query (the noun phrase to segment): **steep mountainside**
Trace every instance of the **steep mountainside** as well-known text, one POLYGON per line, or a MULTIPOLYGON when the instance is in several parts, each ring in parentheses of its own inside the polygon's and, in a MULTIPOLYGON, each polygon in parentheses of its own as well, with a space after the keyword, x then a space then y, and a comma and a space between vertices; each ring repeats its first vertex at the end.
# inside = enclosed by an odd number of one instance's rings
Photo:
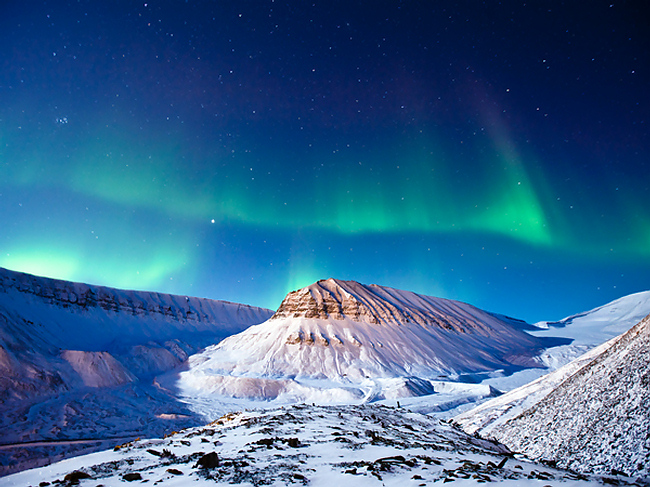
POLYGON ((320 390, 322 400, 367 400, 433 393, 433 387, 428 379, 450 378, 475 380, 477 375, 537 366, 536 356, 545 347, 568 342, 534 337, 523 331, 529 326, 523 322, 490 314, 467 304, 374 285, 368 286, 354 282, 328 279, 289 294, 271 320, 231 337, 191 358, 188 371, 181 373, 181 386, 187 393, 211 391, 228 396, 273 399, 280 396, 307 398, 305 389, 319 381, 319 388, 325 380, 341 389, 337 392, 320 390), (381 380, 393 380, 388 394, 376 391, 381 380))
POLYGON ((522 452, 534 459, 552 460, 560 466, 584 472, 608 473, 613 469, 631 476, 650 477, 650 413, 647 406, 650 400, 650 315, 626 333, 606 343, 566 366, 532 383, 486 403, 473 410, 459 416, 454 420, 467 431, 501 441, 514 451, 522 452))

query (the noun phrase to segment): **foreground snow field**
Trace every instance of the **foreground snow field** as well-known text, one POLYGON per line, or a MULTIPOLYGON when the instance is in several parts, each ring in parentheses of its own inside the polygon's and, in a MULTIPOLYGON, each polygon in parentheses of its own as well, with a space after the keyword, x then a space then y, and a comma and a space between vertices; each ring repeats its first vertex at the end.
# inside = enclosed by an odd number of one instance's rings
MULTIPOLYGON (((81 486, 125 486, 130 481, 172 487, 210 485, 238 485, 383 486, 422 486, 453 481, 455 485, 473 485, 490 481, 515 486, 582 486, 603 484, 603 478, 592 478, 528 462, 510 455, 505 448, 494 443, 474 438, 451 426, 428 416, 412 413, 407 410, 382 406, 315 406, 301 405, 265 411, 255 411, 229 414, 203 427, 192 428, 162 439, 134 441, 104 452, 73 458, 53 465, 0 478, 0 486, 7 487, 71 484, 70 479, 78 478, 81 486)), ((627 483, 628 478, 612 479, 606 481, 627 483)))

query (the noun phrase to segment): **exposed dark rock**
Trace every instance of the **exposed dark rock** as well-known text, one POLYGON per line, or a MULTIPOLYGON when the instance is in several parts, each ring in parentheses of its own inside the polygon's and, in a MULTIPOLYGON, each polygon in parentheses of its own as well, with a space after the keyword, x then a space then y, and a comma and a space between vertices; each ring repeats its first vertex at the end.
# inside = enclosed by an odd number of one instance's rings
POLYGON ((285 440, 284 440, 289 447, 296 448, 302 446, 298 438, 289 438, 285 440))
POLYGON ((71 484, 78 484, 80 480, 84 479, 88 479, 92 478, 88 473, 81 471, 74 471, 64 476, 64 481, 65 481, 71 484))
POLYGON ((216 452, 210 452, 200 457, 197 462, 197 467, 205 469, 213 469, 219 466, 219 458, 216 452))
POLYGON ((142 477, 140 473, 136 472, 132 473, 128 473, 122 476, 123 480, 131 482, 133 481, 142 480, 142 477))

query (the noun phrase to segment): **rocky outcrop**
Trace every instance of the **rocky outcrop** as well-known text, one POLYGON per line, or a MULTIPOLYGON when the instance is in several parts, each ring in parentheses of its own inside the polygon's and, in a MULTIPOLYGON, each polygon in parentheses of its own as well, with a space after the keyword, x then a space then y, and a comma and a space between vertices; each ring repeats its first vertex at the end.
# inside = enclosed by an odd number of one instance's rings
POLYGON ((282 302, 272 319, 298 317, 326 319, 331 318, 338 320, 347 317, 355 321, 367 321, 379 324, 379 317, 352 295, 344 290, 341 282, 333 279, 319 281, 315 284, 297 291, 290 292, 282 302))
POLYGON ((365 285, 352 281, 344 281, 330 278, 326 280, 321 280, 307 287, 289 293, 271 319, 275 320, 287 318, 330 319, 338 320, 349 319, 353 321, 380 324, 415 324, 431 326, 458 333, 490 333, 476 317, 490 314, 464 304, 464 309, 460 309, 454 301, 420 295, 403 291, 397 291, 377 285, 365 285))

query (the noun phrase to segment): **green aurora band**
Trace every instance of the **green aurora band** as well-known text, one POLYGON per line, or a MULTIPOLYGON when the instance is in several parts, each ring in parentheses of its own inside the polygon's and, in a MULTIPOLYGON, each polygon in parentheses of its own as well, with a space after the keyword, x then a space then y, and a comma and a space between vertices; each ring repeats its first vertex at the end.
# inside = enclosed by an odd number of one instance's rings
MULTIPOLYGON (((174 273, 196 266, 196 246, 201 243, 200 229, 211 222, 216 226, 235 224, 289 233, 302 229, 342 236, 383 234, 486 235, 505 238, 526 246, 599 256, 615 247, 620 255, 650 256, 650 219, 645 208, 632 205, 628 219, 618 223, 626 228, 617 235, 602 229, 602 222, 594 223, 589 211, 605 203, 590 200, 584 212, 571 214, 556 202, 560 199, 533 154, 520 152, 502 127, 477 142, 469 141, 458 149, 442 142, 443 138, 424 131, 386 139, 370 149, 360 142, 332 150, 324 147, 305 150, 240 141, 219 146, 193 146, 187 139, 136 137, 133 131, 102 128, 63 151, 52 150, 58 143, 47 139, 38 144, 6 144, 4 153, 5 182, 34 191, 51 188, 100 201, 126 212, 135 207, 152 215, 157 228, 147 228, 148 236, 135 236, 133 231, 143 223, 121 219, 104 224, 105 244, 99 249, 69 229, 62 237, 60 229, 40 233, 36 240, 28 229, 8 243, 0 259, 0 266, 55 277, 142 289, 157 288, 174 273), (294 172, 274 171, 275 166, 286 167, 287 158, 293 161, 294 172), (114 249, 129 247, 128 257, 114 249), (583 239, 585 233, 596 237, 583 239)), ((329 270, 325 261, 303 253, 289 255, 288 291, 313 282, 329 270)), ((626 199, 606 204, 624 209, 626 199)), ((164 288, 169 291, 174 287, 165 281, 164 288)))
POLYGON ((316 228, 342 234, 386 232, 484 232, 502 235, 536 245, 552 245, 557 237, 552 230, 539 195, 538 184, 532 181, 522 160, 511 147, 495 151, 489 159, 479 153, 469 169, 432 138, 421 137, 407 144, 417 149, 403 149, 401 144, 379 148, 372 151, 348 149, 333 155, 325 153, 308 154, 294 175, 273 174, 274 158, 301 157, 293 152, 262 154, 220 152, 212 155, 208 171, 204 163, 192 162, 201 156, 160 140, 147 143, 126 135, 102 134, 89 139, 94 142, 80 146, 68 159, 57 164, 46 163, 41 157, 33 159, 13 175, 13 184, 35 186, 50 184, 128 207, 141 207, 196 220, 235 221, 250 225, 278 228, 316 228), (43 172, 42 167, 52 167, 50 172, 43 172))

